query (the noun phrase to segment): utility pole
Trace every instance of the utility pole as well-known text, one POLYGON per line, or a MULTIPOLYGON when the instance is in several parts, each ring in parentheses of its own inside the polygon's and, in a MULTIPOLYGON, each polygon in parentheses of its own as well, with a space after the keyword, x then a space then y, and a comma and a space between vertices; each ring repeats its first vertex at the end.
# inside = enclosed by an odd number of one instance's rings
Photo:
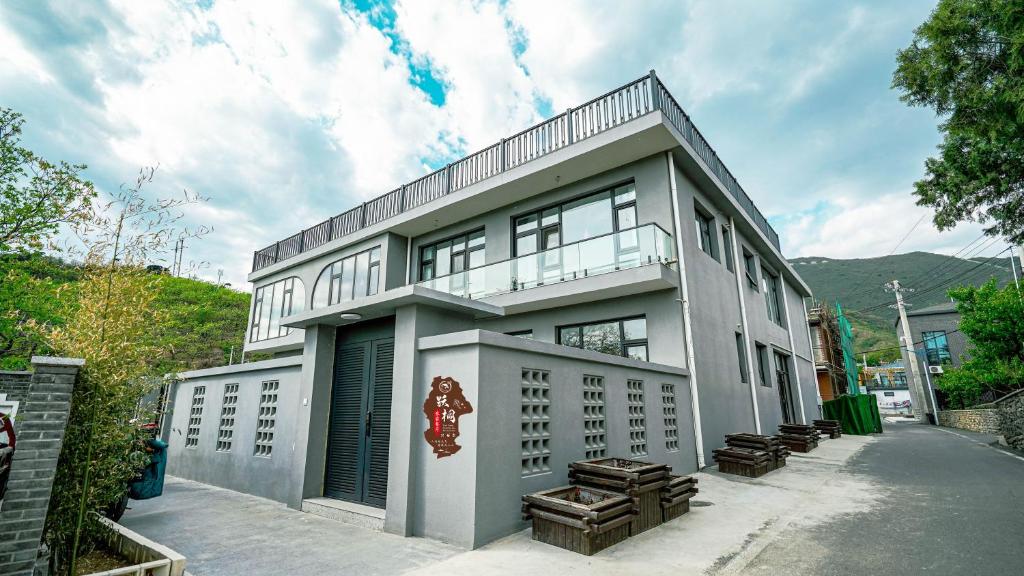
POLYGON ((902 338, 904 346, 908 353, 907 357, 912 376, 912 383, 911 387, 912 393, 913 412, 916 419, 920 422, 925 422, 927 402, 924 391, 913 339, 910 331, 902 294, 905 289, 900 284, 898 280, 894 280, 886 287, 895 293, 896 299, 896 305, 899 315, 903 334, 902 338))
MULTIPOLYGON (((1021 298, 1020 283, 1018 275, 1017 268, 1014 262, 1014 254, 1013 252, 1014 248, 1011 244, 1010 249, 1010 263, 1013 274, 1014 281, 1018 295, 1019 301, 1021 298)), ((1022 274, 1024 274, 1024 264, 1022 264, 1022 274)))

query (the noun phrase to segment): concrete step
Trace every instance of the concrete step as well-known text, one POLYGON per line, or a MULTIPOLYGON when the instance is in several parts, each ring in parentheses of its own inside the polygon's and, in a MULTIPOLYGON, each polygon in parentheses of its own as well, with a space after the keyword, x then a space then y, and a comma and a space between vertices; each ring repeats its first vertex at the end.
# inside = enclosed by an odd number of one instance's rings
POLYGON ((361 527, 378 531, 383 531, 385 514, 385 510, 355 503, 323 497, 303 500, 301 508, 304 512, 343 522, 361 527))

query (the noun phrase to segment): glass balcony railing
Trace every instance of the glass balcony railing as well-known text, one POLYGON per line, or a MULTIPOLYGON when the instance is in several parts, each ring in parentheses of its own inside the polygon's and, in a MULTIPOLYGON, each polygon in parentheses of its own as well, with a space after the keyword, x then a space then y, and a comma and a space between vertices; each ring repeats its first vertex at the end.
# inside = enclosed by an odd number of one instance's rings
POLYGON ((498 262, 461 272, 419 282, 418 285, 450 294, 473 299, 480 299, 507 293, 653 264, 673 262, 675 257, 672 237, 657 225, 650 224, 596 237, 551 249, 498 262))

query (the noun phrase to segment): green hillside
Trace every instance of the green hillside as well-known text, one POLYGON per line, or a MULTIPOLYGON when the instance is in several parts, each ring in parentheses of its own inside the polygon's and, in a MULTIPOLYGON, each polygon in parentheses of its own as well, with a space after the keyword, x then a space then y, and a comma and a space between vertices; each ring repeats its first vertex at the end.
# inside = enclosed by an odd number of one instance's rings
MULTIPOLYGON (((855 349, 858 352, 898 346, 894 326, 896 311, 886 305, 895 303, 894 295, 884 289, 884 284, 898 278, 905 287, 915 290, 904 297, 910 309, 927 307, 947 301, 946 290, 951 287, 964 284, 979 285, 994 276, 1002 283, 1013 279, 1009 258, 990 259, 986 258, 965 259, 924 252, 913 252, 905 254, 865 259, 834 259, 822 257, 806 257, 791 259, 792 265, 812 289, 816 298, 840 302, 854 327, 855 349)), ((890 349, 870 355, 868 360, 890 360, 898 357, 898 350, 890 349)))
MULTIPOLYGON (((151 335, 161 352, 155 363, 157 373, 164 373, 223 365, 228 362, 232 346, 237 360, 242 347, 248 312, 249 295, 199 280, 163 275, 159 279, 160 290, 155 304, 167 314, 168 321, 163 331, 151 335)), ((49 354, 48 346, 23 327, 27 320, 50 325, 62 325, 65 306, 75 299, 76 283, 82 275, 78 266, 48 256, 0 254, 0 369, 26 369, 31 355, 49 354)))

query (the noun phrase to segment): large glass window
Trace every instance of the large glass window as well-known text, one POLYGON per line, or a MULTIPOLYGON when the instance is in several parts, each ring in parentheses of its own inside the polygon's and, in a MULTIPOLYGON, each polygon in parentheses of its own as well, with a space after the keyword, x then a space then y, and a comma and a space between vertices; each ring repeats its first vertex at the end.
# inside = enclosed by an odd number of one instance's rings
POLYGON ((469 269, 483 266, 485 261, 485 230, 481 229, 420 248, 420 257, 419 280, 424 281, 462 272, 469 269))
POLYGON ((558 331, 558 344, 641 360, 648 361, 648 347, 645 317, 640 317, 560 327, 558 331))
POLYGON ((513 218, 515 256, 523 256, 623 230, 635 228, 638 224, 635 187, 632 182, 616 187, 565 203, 513 218))
POLYGON ((947 335, 945 331, 926 331, 922 333, 924 346, 926 351, 927 362, 929 366, 942 365, 951 363, 951 357, 948 345, 947 335))
POLYGON ((696 204, 694 209, 697 241, 698 247, 704 252, 713 258, 717 259, 717 247, 714 234, 715 229, 712 216, 696 204))
POLYGON ((781 303, 779 291, 779 277, 762 267, 762 281, 768 316, 772 321, 781 326, 783 325, 782 318, 781 303))
POLYGON ((254 295, 254 303, 251 317, 250 340, 252 342, 285 336, 291 332, 290 328, 281 325, 282 318, 304 311, 305 298, 303 282, 298 278, 292 277, 257 288, 254 295))
POLYGON ((377 294, 379 286, 381 250, 379 246, 331 263, 321 273, 314 288, 312 308, 320 308, 357 298, 377 294))

